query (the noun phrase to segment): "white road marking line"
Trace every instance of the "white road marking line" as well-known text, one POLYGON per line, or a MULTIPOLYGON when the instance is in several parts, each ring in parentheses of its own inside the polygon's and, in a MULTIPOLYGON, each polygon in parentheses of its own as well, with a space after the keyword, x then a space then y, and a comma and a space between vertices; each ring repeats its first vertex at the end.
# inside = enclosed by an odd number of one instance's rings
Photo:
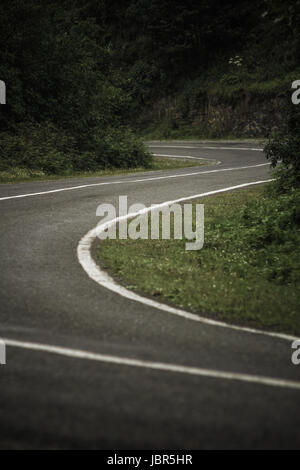
POLYGON ((185 146, 167 145, 157 145, 147 144, 147 147, 152 148, 174 148, 193 149, 200 149, 203 147, 189 146, 185 146))
POLYGON ((237 167, 220 169, 195 172, 171 175, 156 177, 145 178, 132 180, 123 180, 95 183, 65 188, 60 188, 46 191, 9 196, 3 197, 0 198, 0 201, 36 196, 67 191, 82 189, 90 187, 95 187, 107 185, 120 184, 129 184, 159 180, 169 179, 174 178, 178 178, 190 176, 194 176, 204 174, 208 174, 217 172, 234 171, 242 170, 246 169, 253 168, 270 165, 269 163, 264 163, 260 164, 252 165, 241 167, 237 167))
POLYGON ((192 159, 201 160, 205 160, 209 161, 209 159, 207 158, 202 157, 198 157, 183 155, 178 156, 178 155, 160 154, 153 154, 153 156, 160 157, 178 158, 192 159))
POLYGON ((199 150, 203 149, 220 150, 233 150, 250 151, 258 151, 263 152, 263 149, 259 148, 241 147, 226 147, 206 146, 179 146, 159 145, 148 145, 149 148, 168 148, 189 149, 195 149, 199 150))
POLYGON ((8 346, 36 351, 40 351, 67 357, 78 359, 88 360, 118 365, 136 367, 161 371, 185 374, 189 375, 206 377, 216 379, 223 379, 257 384, 261 385, 300 390, 300 382, 276 378, 223 371, 165 363, 148 361, 123 357, 94 353, 87 351, 36 343, 20 341, 6 338, 1 338, 7 346, 8 346))
POLYGON ((269 182, 274 180, 270 179, 269 180, 257 181, 252 182, 229 187, 185 197, 151 206, 135 213, 132 213, 122 217, 118 217, 107 223, 98 225, 88 232, 80 241, 77 248, 77 254, 79 262, 89 277, 100 285, 130 300, 138 302, 156 309, 194 321, 213 326, 221 327, 248 333, 268 336, 289 341, 293 341, 298 338, 294 336, 281 333, 271 332, 246 327, 242 327, 203 317, 193 313, 167 305, 135 293, 118 284, 118 283, 96 264, 91 255, 91 248, 92 244, 100 232, 122 220, 125 220, 158 208, 189 200, 196 199, 207 196, 225 192, 250 186, 269 182))
POLYGON ((263 149, 259 148, 250 148, 232 147, 202 147, 200 148, 216 150, 218 149, 225 150, 236 150, 247 151, 251 150, 252 151, 256 151, 263 152, 263 149))

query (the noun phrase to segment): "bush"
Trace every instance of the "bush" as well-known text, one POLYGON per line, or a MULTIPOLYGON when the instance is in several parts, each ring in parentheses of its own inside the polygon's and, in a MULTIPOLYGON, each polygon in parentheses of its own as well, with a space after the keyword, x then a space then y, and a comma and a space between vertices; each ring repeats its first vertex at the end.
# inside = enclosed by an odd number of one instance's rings
POLYGON ((134 136, 130 130, 109 129, 103 136, 100 132, 95 134, 91 137, 90 148, 88 151, 76 156, 74 162, 74 169, 81 171, 93 171, 106 168, 130 168, 141 167, 150 168, 152 160, 151 156, 145 149, 143 142, 134 136))
POLYGON ((115 60, 115 51, 101 37, 102 28, 88 7, 74 3, 59 1, 43 2, 35 0, 12 0, 3 11, 0 18, 0 36, 6 48, 0 48, 0 78, 9 84, 7 102, 0 117, 0 173, 13 169, 32 171, 41 171, 47 174, 67 174, 74 171, 93 171, 115 166, 125 168, 150 165, 150 160, 141 143, 136 140, 126 127, 132 111, 132 98, 119 64, 115 60))
POLYGON ((95 171, 107 168, 132 168, 142 166, 146 168, 151 166, 151 155, 146 151, 142 142, 133 135, 131 131, 122 129, 109 129, 104 132, 100 130, 91 135, 89 141, 89 147, 84 151, 80 152, 77 148, 77 143, 74 138, 62 131, 57 129, 53 124, 48 123, 44 125, 35 124, 19 126, 15 135, 3 132, 0 136, 0 173, 16 168, 20 170, 25 169, 31 172, 41 171, 45 174, 65 174, 78 171, 95 171))
POLYGON ((131 168, 142 166, 148 168, 151 166, 152 158, 149 152, 146 152, 145 147, 142 141, 136 138, 130 130, 118 129, 110 129, 106 134, 100 143, 100 147, 104 153, 106 167, 131 168))
POLYGON ((300 255, 299 251, 300 243, 300 189, 294 189, 287 193, 278 195, 276 192, 269 191, 261 200, 248 205, 241 211, 241 225, 239 228, 242 243, 249 247, 249 254, 253 249, 253 254, 251 264, 257 266, 266 277, 282 284, 299 282, 300 276, 300 255))
POLYGON ((273 168, 277 167, 277 171, 275 172, 276 180, 275 190, 280 193, 288 191, 293 188, 300 188, 300 110, 297 106, 289 104, 287 111, 287 122, 282 124, 286 129, 286 133, 277 134, 273 139, 271 139, 264 149, 267 159, 269 159, 273 168))
POLYGON ((279 192, 285 192, 292 188, 300 188, 300 135, 289 135, 286 137, 276 137, 266 145, 264 150, 266 154, 267 159, 269 159, 273 168, 279 165, 275 174, 277 181, 276 186, 279 192))
POLYGON ((42 125, 37 124, 21 125, 17 128, 15 136, 7 132, 0 133, 0 171, 6 171, 12 168, 25 168, 32 171, 39 170, 47 174, 59 174, 72 169, 75 150, 75 142, 73 138, 60 131, 52 124, 48 123, 42 125))

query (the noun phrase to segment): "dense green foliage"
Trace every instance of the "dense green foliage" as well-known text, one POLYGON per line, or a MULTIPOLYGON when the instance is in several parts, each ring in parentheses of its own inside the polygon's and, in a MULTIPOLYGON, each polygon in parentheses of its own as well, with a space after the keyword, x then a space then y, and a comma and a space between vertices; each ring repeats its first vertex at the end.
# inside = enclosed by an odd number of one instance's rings
MULTIPOLYGON (((209 137, 226 136, 228 129, 213 131, 208 115, 196 133, 191 124, 211 106, 219 105, 224 109, 228 105, 258 99, 263 104, 277 97, 288 96, 291 82, 300 76, 300 4, 299 0, 288 0, 284 2, 277 0, 242 0, 238 2, 231 0, 224 2, 217 0, 155 0, 150 2, 146 0, 126 0, 121 3, 108 0, 101 0, 97 9, 91 1, 90 11, 102 20, 105 44, 110 43, 116 52, 115 59, 121 68, 126 85, 134 104, 132 118, 134 124, 150 130, 148 137, 161 138, 188 136, 209 137)), ((263 127, 259 135, 268 136, 263 127)))
MULTIPOLYGON (((299 284, 300 278, 300 190, 298 189, 282 195, 272 194, 268 194, 259 201, 248 205, 240 212, 239 237, 240 243, 245 243, 249 248, 248 258, 251 265, 256 267, 258 271, 261 275, 274 282, 280 284, 299 284)), ((233 231, 230 232, 234 235, 233 231)))
POLYGON ((208 69, 215 75, 216 71, 231 74, 230 81, 237 81, 241 76, 233 77, 232 69, 240 75, 240 70, 254 73, 259 70, 263 73, 265 79, 272 78, 280 73, 286 74, 299 65, 300 37, 298 25, 300 17, 300 1, 288 0, 284 3, 277 0, 242 0, 238 2, 231 0, 224 2, 220 0, 154 0, 150 2, 146 0, 126 0, 122 2, 103 0, 99 2, 90 1, 91 9, 97 18, 101 18, 106 40, 116 46, 118 62, 127 70, 130 81, 134 81, 131 88, 142 100, 152 93, 167 92, 182 80, 197 77, 208 69), (238 54, 243 55, 241 63, 233 58, 238 54))
MULTIPOLYGON (((77 170, 103 168, 108 166, 129 167, 149 164, 149 157, 128 128, 140 128, 153 121, 151 111, 160 100, 173 98, 176 105, 160 105, 162 128, 161 136, 175 135, 180 126, 190 135, 190 125, 194 115, 205 106, 210 106, 212 98, 223 103, 259 94, 266 102, 270 97, 286 93, 300 63, 300 0, 294 0, 244 0, 223 2, 219 0, 123 0, 12 0, 3 2, 0 19, 0 79, 7 83, 7 105, 1 106, 0 123, 0 171, 25 165, 48 173, 77 170), (173 107, 175 111, 169 115, 167 110, 173 107)), ((217 136, 220 130, 213 130, 208 118, 201 127, 203 135, 217 136)), ((221 133, 225 135, 228 130, 225 126, 221 133)))
POLYGON ((286 114, 287 118, 286 123, 283 123, 283 129, 277 135, 273 137, 265 147, 266 156, 270 161, 273 168, 277 167, 276 174, 276 182, 274 186, 274 191, 279 193, 289 191, 292 189, 300 188, 300 105, 294 105, 290 103, 287 107, 286 114))
POLYGON ((127 116, 130 109, 130 96, 120 85, 119 75, 113 64, 112 52, 108 46, 101 45, 100 29, 95 20, 84 13, 81 5, 66 0, 60 1, 12 0, 1 10, 0 25, 0 37, 2 46, 0 52, 0 77, 7 83, 7 105, 1 107, 0 124, 0 172, 11 167, 37 169, 47 173, 60 173, 73 170, 92 170, 114 166, 126 168, 141 165, 149 165, 150 160, 141 143, 134 138, 127 125, 127 116))
POLYGON ((299 300, 300 296, 300 255, 299 251, 300 235, 300 190, 279 196, 269 194, 269 184, 267 190, 259 186, 207 197, 193 202, 205 204, 205 238, 204 247, 198 251, 185 251, 185 240, 107 240, 101 242, 99 252, 101 266, 109 268, 126 286, 143 291, 160 299, 197 312, 231 322, 249 324, 253 326, 300 334, 299 300))

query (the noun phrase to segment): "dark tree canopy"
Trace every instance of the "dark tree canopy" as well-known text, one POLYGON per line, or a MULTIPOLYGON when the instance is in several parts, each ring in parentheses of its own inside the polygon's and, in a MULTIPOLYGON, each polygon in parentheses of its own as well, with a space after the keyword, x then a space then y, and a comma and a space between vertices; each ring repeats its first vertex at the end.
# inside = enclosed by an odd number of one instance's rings
POLYGON ((133 126, 140 111, 161 96, 173 94, 187 80, 227 68, 229 58, 242 53, 249 73, 256 71, 271 76, 292 70, 299 64, 300 44, 299 24, 300 18, 300 2, 293 0, 282 1, 276 0, 229 0, 225 2, 217 0, 108 0, 11 0, 2 2, 0 21, 0 79, 7 83, 7 106, 1 108, 0 125, 3 135, 16 134, 27 138, 31 131, 24 132, 24 127, 40 129, 42 127, 63 134, 71 152, 84 154, 87 162, 92 154, 98 153, 98 163, 105 166, 111 159, 110 152, 104 159, 100 158, 115 132, 126 134, 129 122, 133 126))

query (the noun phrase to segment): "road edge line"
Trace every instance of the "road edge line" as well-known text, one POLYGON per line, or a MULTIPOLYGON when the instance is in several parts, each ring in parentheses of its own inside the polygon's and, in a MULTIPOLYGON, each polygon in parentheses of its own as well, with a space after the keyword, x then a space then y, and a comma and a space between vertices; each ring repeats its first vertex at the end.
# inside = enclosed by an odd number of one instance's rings
POLYGON ((220 371, 212 369, 201 368, 193 366, 187 366, 168 363, 157 362, 103 354, 86 351, 38 343, 27 342, 6 338, 1 338, 7 346, 24 349, 49 353, 71 358, 87 360, 106 363, 123 366, 128 366, 167 372, 179 373, 188 375, 206 377, 214 379, 223 379, 276 387, 300 390, 300 382, 286 379, 281 379, 263 376, 232 372, 220 371))
POLYGON ((117 217, 108 223, 98 225, 84 235, 79 242, 77 248, 77 255, 79 263, 90 278, 98 284, 126 298, 174 315, 190 320, 206 324, 211 326, 215 326, 253 334, 263 335, 289 341, 293 341, 298 338, 294 336, 282 333, 267 331, 235 325, 207 318, 154 300, 135 293, 120 285, 92 259, 91 248, 94 241, 100 232, 115 224, 121 220, 125 220, 139 215, 147 213, 154 209, 189 200, 195 199, 250 186, 267 183, 273 181, 273 179, 264 180, 251 182, 207 192, 181 198, 153 205, 135 213, 131 213, 121 217, 117 217))

